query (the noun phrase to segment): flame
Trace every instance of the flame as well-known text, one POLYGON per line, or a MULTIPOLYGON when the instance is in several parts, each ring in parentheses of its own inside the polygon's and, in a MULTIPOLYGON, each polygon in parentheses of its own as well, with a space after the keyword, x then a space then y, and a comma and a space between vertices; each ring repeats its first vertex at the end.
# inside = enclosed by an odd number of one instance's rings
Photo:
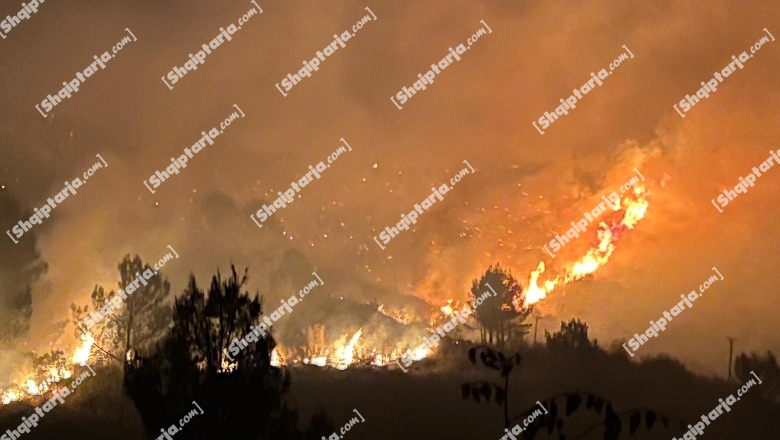
POLYGON ((307 359, 304 360, 305 363, 309 363, 316 366, 323 367, 327 365, 327 357, 325 356, 320 356, 312 358, 309 362, 306 362, 307 359))
POLYGON ((346 368, 353 363, 354 357, 354 347, 357 341, 362 334, 362 329, 359 329, 352 337, 347 345, 343 347, 338 347, 336 351, 336 355, 338 360, 338 364, 337 368, 342 370, 346 368))
POLYGON ((394 320, 399 323, 404 325, 408 325, 413 322, 413 318, 410 314, 403 310, 391 311, 384 308, 384 305, 380 305, 376 311, 394 320))
POLYGON ((8 391, 3 395, 2 399, 2 403, 5 405, 9 404, 10 402, 14 402, 18 400, 19 400, 20 396, 16 393, 13 391, 8 391))
POLYGON ((40 394, 40 391, 35 381, 31 379, 27 379, 27 393, 34 396, 40 394))
POLYGON ((415 361, 418 361, 427 357, 431 352, 430 348, 426 347, 422 347, 422 348, 419 347, 412 350, 412 354, 411 358, 415 361))
MULTIPOLYGON (((615 243, 623 232, 634 229, 637 223, 645 217, 649 204, 646 191, 640 184, 633 187, 633 197, 624 197, 621 202, 609 206, 614 211, 624 210, 624 215, 620 222, 608 225, 604 222, 599 222, 598 239, 598 245, 588 250, 586 254, 572 265, 570 269, 566 270, 563 277, 563 284, 573 282, 593 273, 608 262, 615 249, 615 243)), ((540 262, 536 270, 531 272, 522 307, 527 307, 538 302, 544 298, 562 282, 560 277, 545 281, 542 288, 538 284, 539 278, 545 270, 544 262, 540 262)), ((515 308, 519 309, 520 296, 514 300, 515 308)))
MULTIPOLYGON (((279 351, 279 365, 301 364, 322 367, 332 367, 340 370, 344 370, 356 364, 362 365, 385 366, 389 364, 394 360, 401 357, 404 351, 396 349, 386 352, 381 352, 376 348, 362 347, 358 353, 356 346, 363 334, 362 328, 353 334, 345 334, 330 348, 324 348, 314 349, 301 347, 300 351, 287 351, 283 349, 279 351), (306 353, 304 357, 297 357, 302 352, 306 353)), ((414 352, 416 361, 428 355, 429 349, 414 352)))
POLYGON ((278 353, 277 348, 274 348, 271 354, 270 363, 271 366, 278 367, 282 364, 278 353))
MULTIPOLYGON (((598 242, 579 260, 574 262, 560 275, 553 278, 543 279, 543 275, 546 269, 544 262, 540 262, 535 270, 530 273, 528 287, 524 293, 525 301, 521 300, 522 296, 518 295, 512 303, 516 309, 527 307, 542 300, 558 286, 575 281, 595 272, 609 260, 615 250, 615 244, 623 232, 633 229, 640 220, 645 217, 648 205, 645 189, 635 186, 633 191, 617 202, 608 205, 610 210, 623 213, 621 221, 614 220, 610 226, 605 221, 598 224, 598 242)), ((344 334, 331 345, 325 343, 324 336, 320 336, 319 342, 310 342, 310 347, 292 351, 286 351, 279 346, 272 352, 272 365, 282 365, 299 363, 324 367, 332 367, 342 370, 357 365, 387 366, 407 352, 415 362, 429 357, 434 353, 431 348, 410 342, 404 347, 399 346, 388 352, 379 352, 377 348, 363 347, 356 351, 356 346, 363 333, 362 328, 352 335, 344 334)), ((413 311, 373 304, 375 311, 400 323, 406 325, 422 321, 413 311)), ((443 306, 433 308, 430 322, 431 326, 443 319, 451 319, 455 311, 464 308, 472 309, 472 305, 448 299, 443 306)))
POLYGON ((72 358, 73 363, 84 367, 89 359, 92 346, 94 343, 94 337, 90 333, 86 333, 81 336, 82 343, 81 347, 77 348, 72 358))
MULTIPOLYGON (((545 298, 548 290, 539 287, 537 284, 539 276, 544 272, 545 268, 544 262, 540 262, 536 270, 531 272, 529 282, 525 294, 525 305, 529 304, 533 304, 545 298)), ((516 303, 514 303, 515 308, 519 310, 521 305, 516 303)), ((514 300, 519 300, 519 296, 514 300)))
MULTIPOLYGON (((363 334, 362 328, 353 334, 343 334, 331 348, 324 348, 314 349, 301 347, 299 351, 289 351, 280 345, 276 346, 271 356, 271 363, 275 366, 293 365, 297 364, 312 365, 320 367, 332 367, 342 371, 350 367, 358 365, 362 366, 369 365, 380 367, 392 365, 394 360, 401 358, 407 352, 413 360, 418 361, 430 356, 434 352, 430 348, 411 343, 398 347, 387 352, 381 352, 375 347, 371 348, 363 347, 358 351, 356 346, 363 334), (303 356, 299 357, 301 353, 307 353, 303 356)), ((457 302, 453 306, 456 310, 457 302)))
MULTIPOLYGON (((0 389, 0 402, 4 405, 38 396, 44 395, 54 390, 52 385, 71 377, 74 369, 60 366, 54 365, 45 369, 45 373, 38 373, 37 375, 33 373, 28 374, 26 378, 19 382, 15 382, 10 389, 0 389)), ((75 350, 73 355, 69 360, 72 365, 77 365, 84 366, 89 359, 91 350, 94 343, 94 339, 92 335, 88 333, 81 336, 82 344, 75 350)))

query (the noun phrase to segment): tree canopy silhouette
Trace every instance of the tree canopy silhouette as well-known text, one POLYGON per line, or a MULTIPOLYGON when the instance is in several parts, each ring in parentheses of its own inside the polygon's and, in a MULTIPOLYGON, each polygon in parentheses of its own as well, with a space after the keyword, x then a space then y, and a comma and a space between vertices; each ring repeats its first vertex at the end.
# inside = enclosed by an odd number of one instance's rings
POLYGON ((487 297, 476 309, 474 315, 480 327, 481 343, 503 347, 512 338, 521 339, 528 331, 530 325, 521 323, 530 315, 531 309, 516 310, 513 301, 520 295, 520 303, 522 303, 522 286, 511 274, 496 263, 495 267, 491 265, 479 280, 473 280, 470 295, 472 302, 487 292, 495 291, 496 295, 487 297))
POLYGON ((586 323, 572 319, 569 323, 561 321, 561 328, 559 332, 551 333, 545 331, 546 344, 552 349, 560 348, 564 349, 591 350, 599 347, 595 339, 592 343, 588 338, 588 327, 586 323))
POLYGON ((734 369, 735 375, 743 384, 754 378, 750 371, 755 373, 762 380, 761 390, 765 398, 771 401, 776 401, 780 395, 780 368, 774 355, 770 350, 764 356, 754 352, 749 355, 745 353, 740 354, 736 359, 734 369))
MULTIPOLYGON (((106 362, 109 358, 120 362, 124 360, 130 350, 145 351, 153 348, 154 344, 164 333, 170 320, 170 305, 166 303, 170 293, 170 283, 164 279, 161 273, 156 272, 148 264, 144 264, 138 255, 131 259, 127 254, 118 265, 120 279, 118 286, 121 291, 127 292, 124 298, 115 290, 106 292, 102 286, 95 286, 90 296, 94 313, 90 315, 89 306, 78 307, 74 304, 71 305, 73 323, 78 325, 85 317, 93 316, 96 311, 104 317, 87 330, 95 337, 95 343, 99 350, 96 354, 95 362, 106 362), (109 313, 107 305, 113 302, 116 309, 109 313), (137 278, 144 279, 134 283, 137 278), (149 275, 148 279, 141 274, 149 275)), ((76 325, 77 337, 83 331, 76 325)))
POLYGON ((271 366, 270 357, 276 343, 270 334, 257 336, 251 332, 261 319, 263 301, 256 295, 252 298, 244 289, 247 279, 247 269, 241 277, 231 264, 231 275, 224 280, 219 272, 212 278, 207 294, 201 289, 192 274, 184 291, 175 301, 171 331, 160 341, 151 356, 132 359, 125 367, 125 389, 141 415, 145 430, 150 437, 157 438, 160 429, 177 422, 196 400, 202 407, 204 414, 192 419, 181 431, 178 438, 205 439, 221 438, 242 439, 314 439, 333 431, 322 415, 314 415, 312 431, 300 432, 297 428, 297 413, 284 405, 282 399, 290 384, 289 371, 271 366), (251 342, 231 360, 226 351, 233 340, 245 338, 251 342))

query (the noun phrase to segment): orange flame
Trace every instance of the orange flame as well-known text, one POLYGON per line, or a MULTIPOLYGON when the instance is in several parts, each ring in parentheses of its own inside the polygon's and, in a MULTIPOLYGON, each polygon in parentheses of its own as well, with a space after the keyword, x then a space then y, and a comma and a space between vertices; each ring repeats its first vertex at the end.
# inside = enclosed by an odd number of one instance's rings
MULTIPOLYGON (((588 250, 584 257, 572 265, 570 269, 566 270, 563 279, 563 285, 578 280, 593 273, 608 262, 615 249, 615 243, 622 232, 633 229, 639 221, 645 217, 649 204, 646 189, 636 184, 633 191, 633 197, 624 197, 620 204, 609 205, 614 212, 624 208, 624 216, 618 224, 614 223, 610 226, 603 222, 599 223, 598 238, 598 245, 588 250)), ((540 301, 559 285, 560 277, 545 281, 542 288, 538 284, 539 278, 545 269, 545 264, 541 261, 536 270, 530 273, 528 287, 525 292, 525 299, 521 306, 527 307, 540 301)), ((515 307, 519 309, 520 296, 515 301, 515 307)))
POLYGON ((362 334, 362 329, 359 329, 352 337, 347 345, 342 347, 338 347, 336 352, 337 354, 338 363, 337 368, 342 370, 347 368, 350 364, 351 365, 354 359, 354 347, 357 341, 362 334))
POLYGON ((82 343, 81 347, 77 348, 72 358, 73 363, 82 366, 86 365, 86 364, 89 359, 92 346, 94 343, 94 338, 91 334, 87 333, 81 336, 82 343))
MULTIPOLYGON (((16 382, 12 388, 8 389, 0 389, 0 401, 2 405, 6 405, 10 403, 27 399, 33 396, 43 395, 52 391, 52 384, 71 377, 73 373, 73 369, 52 366, 47 370, 46 374, 39 374, 37 378, 35 374, 29 374, 28 377, 20 382, 16 382)), ((94 339, 90 333, 81 336, 82 342, 81 346, 76 349, 69 361, 74 365, 79 365, 84 366, 89 359, 94 339)))

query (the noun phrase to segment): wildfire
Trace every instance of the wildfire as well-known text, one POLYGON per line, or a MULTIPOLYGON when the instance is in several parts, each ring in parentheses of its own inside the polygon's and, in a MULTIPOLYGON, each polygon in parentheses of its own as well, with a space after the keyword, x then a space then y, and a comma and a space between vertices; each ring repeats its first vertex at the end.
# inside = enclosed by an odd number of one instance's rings
POLYGON ((274 348, 271 354, 270 362, 270 366, 271 365, 275 367, 278 367, 283 364, 278 353, 278 352, 277 348, 274 348))
POLYGON ((566 284, 582 278, 595 272, 600 267, 607 263, 615 249, 615 243, 623 232, 633 229, 638 222, 644 218, 649 204, 646 191, 643 187, 635 185, 632 197, 624 197, 620 204, 609 205, 613 211, 625 210, 623 217, 619 222, 608 225, 604 222, 599 223, 598 238, 598 245, 588 250, 585 256, 575 263, 564 273, 563 278, 559 276, 551 280, 546 280, 543 284, 543 288, 538 285, 539 278, 545 270, 544 262, 540 262, 536 270, 530 272, 528 287, 525 292, 525 299, 523 303, 519 303, 520 297, 516 298, 514 306, 518 309, 537 303, 544 298, 561 283, 566 284))
POLYGON ((416 361, 418 361, 427 357, 428 357, 431 352, 431 349, 427 347, 418 348, 420 347, 413 349, 411 358, 416 361))
POLYGON ((350 365, 351 365, 354 359, 354 348, 357 341, 362 334, 362 328, 353 335, 349 342, 346 346, 337 348, 336 353, 337 358, 338 362, 337 368, 341 370, 346 369, 350 365))
POLYGON ((314 357, 308 362, 315 366, 324 367, 327 365, 327 356, 316 356, 318 357, 314 357))
POLYGON ((72 365, 77 365, 84 366, 89 359, 92 346, 94 342, 94 337, 90 334, 86 334, 81 337, 82 343, 75 351, 72 357, 69 359, 71 366, 67 368, 61 366, 53 365, 49 366, 44 374, 38 374, 30 373, 27 378, 19 382, 13 384, 11 388, 5 389, 0 388, 0 402, 5 405, 31 397, 43 395, 53 390, 53 385, 62 380, 70 378, 73 373, 72 365))
MULTIPOLYGON (((343 335, 332 344, 326 345, 316 345, 298 349, 289 349, 280 344, 275 347, 271 355, 271 364, 278 367, 288 365, 305 365, 334 368, 342 371, 355 366, 366 366, 385 367, 393 364, 393 360, 400 358, 407 349, 412 349, 408 346, 399 347, 383 353, 377 347, 365 346, 369 343, 360 340, 364 333, 362 328, 353 334, 349 333, 343 335), (364 346, 358 347, 358 341, 364 346)), ((413 349, 413 359, 418 360, 429 356, 431 349, 413 349)))
POLYGON ((377 310, 380 313, 392 319, 401 324, 405 325, 409 325, 413 321, 413 317, 408 313, 402 310, 398 311, 389 311, 384 309, 384 305, 380 305, 377 310))
POLYGON ((87 333, 81 336, 82 343, 81 347, 77 348, 72 358, 73 363, 82 366, 86 365, 86 364, 89 359, 92 346, 94 343, 94 338, 91 334, 87 333))
MULTIPOLYGON (((525 308, 542 300, 557 287, 583 278, 593 273, 608 262, 616 248, 616 243, 622 233, 634 228, 639 221, 645 217, 648 206, 647 193, 645 189, 637 185, 623 198, 607 205, 612 212, 624 214, 619 220, 599 223, 597 232, 598 242, 578 260, 570 264, 561 275, 548 279, 542 279, 546 267, 544 262, 540 262, 536 268, 530 273, 528 285, 525 291, 525 301, 521 302, 522 296, 518 295, 513 302, 516 309, 525 308)), ((271 364, 277 366, 292 364, 302 364, 336 368, 342 370, 358 365, 389 366, 393 365, 393 360, 401 357, 406 350, 411 350, 410 356, 415 362, 433 356, 434 350, 425 346, 413 348, 418 344, 409 344, 405 347, 400 346, 388 352, 379 352, 376 347, 366 347, 365 339, 360 348, 356 347, 363 333, 362 328, 353 334, 346 333, 334 342, 325 343, 324 327, 315 342, 309 342, 308 347, 290 351, 279 345, 275 348, 271 356, 271 364)), ((433 309, 429 320, 432 327, 443 319, 450 319, 454 316, 454 311, 465 307, 472 308, 472 304, 464 304, 449 298, 444 305, 433 309)), ((421 321, 412 310, 391 310, 383 305, 375 305, 377 313, 390 317, 400 324, 408 325, 421 321)))
POLYGON ((32 379, 28 379, 27 382, 27 393, 31 395, 38 395, 40 391, 36 383, 32 379))
MULTIPOLYGON (((547 292, 551 290, 554 286, 554 282, 550 281, 545 283, 545 288, 540 288, 537 284, 539 276, 544 272, 545 268, 544 262, 540 262, 536 270, 531 272, 529 282, 525 294, 525 304, 523 305, 533 304, 546 297, 547 292), (547 286, 551 286, 548 290, 547 286)), ((515 307, 519 309, 518 305, 515 303, 515 307)))

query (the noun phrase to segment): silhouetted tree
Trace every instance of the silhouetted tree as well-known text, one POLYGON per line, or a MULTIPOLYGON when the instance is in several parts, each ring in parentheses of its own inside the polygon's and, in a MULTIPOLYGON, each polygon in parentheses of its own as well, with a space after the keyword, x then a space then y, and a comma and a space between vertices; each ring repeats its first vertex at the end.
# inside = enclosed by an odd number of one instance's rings
POLYGON ((755 373, 762 381, 761 387, 762 393, 767 400, 776 401, 780 395, 780 368, 774 355, 770 350, 763 356, 754 352, 749 355, 743 353, 736 357, 734 369, 735 375, 743 384, 753 378, 751 371, 755 373))
POLYGON ((58 371, 66 370, 69 365, 68 359, 62 350, 55 350, 51 349, 49 353, 45 353, 39 356, 33 353, 32 354, 32 362, 36 377, 47 377, 50 373, 50 369, 54 368, 58 371))
POLYGON ((643 424, 649 433, 658 421, 665 428, 669 428, 671 421, 675 421, 679 429, 684 429, 685 423, 681 420, 659 413, 652 409, 633 409, 619 413, 615 412, 612 403, 608 400, 592 394, 575 392, 557 395, 539 402, 545 412, 536 405, 510 419, 508 406, 509 375, 515 366, 519 366, 522 356, 518 353, 508 357, 501 352, 486 346, 475 346, 468 351, 469 360, 474 364, 480 363, 484 366, 497 370, 504 381, 504 386, 485 381, 468 382, 460 385, 463 399, 473 398, 477 403, 483 399, 488 403, 493 400, 504 407, 505 432, 511 432, 517 438, 532 440, 546 431, 547 438, 583 440, 599 429, 604 429, 603 440, 618 440, 623 432, 633 435, 640 431, 643 424), (565 434, 566 422, 570 420, 577 411, 584 412, 589 411, 595 413, 596 421, 576 436, 570 437, 565 434), (530 424, 521 423, 525 420, 532 420, 530 424), (583 409, 582 402, 586 403, 583 409))
POLYGON ((127 291, 129 285, 146 271, 152 271, 152 275, 145 285, 141 284, 124 302, 124 313, 120 315, 119 332, 124 338, 125 354, 132 348, 143 349, 158 338, 166 329, 169 322, 170 308, 163 303, 168 299, 170 291, 170 283, 157 273, 147 264, 143 264, 141 260, 137 255, 132 259, 127 255, 118 266, 120 277, 119 288, 127 291))
POLYGON ((315 439, 332 432, 332 427, 323 428, 319 423, 317 432, 303 434, 290 426, 297 425, 297 413, 283 405, 282 395, 291 384, 287 370, 270 366, 270 356, 275 344, 271 334, 250 337, 247 347, 229 357, 226 351, 234 340, 244 338, 259 324, 262 312, 262 302, 257 296, 250 298, 244 287, 247 280, 247 270, 241 277, 231 265, 231 276, 223 280, 219 272, 212 279, 207 295, 201 290, 192 274, 184 293, 175 300, 172 328, 151 356, 134 359, 126 365, 125 388, 140 413, 147 435, 157 438, 160 429, 175 423, 198 402, 205 412, 183 427, 177 438, 206 439, 222 438, 239 439, 278 439, 282 440, 315 439))
POLYGON ((522 304, 524 298, 521 285, 511 274, 496 263, 496 267, 491 265, 479 280, 473 280, 469 298, 474 301, 485 293, 491 293, 495 290, 496 296, 490 295, 475 310, 474 316, 480 327, 481 342, 502 347, 513 337, 522 338, 528 331, 530 325, 521 323, 530 315, 531 309, 516 308, 515 304, 522 304))
POLYGON ((590 350, 599 347, 595 339, 592 343, 588 338, 588 327, 586 323, 572 319, 569 323, 561 322, 561 328, 559 332, 553 333, 545 332, 545 336, 548 347, 552 348, 581 349, 590 350))
POLYGON ((476 364, 478 359, 482 365, 498 371, 500 375, 504 380, 503 386, 493 383, 485 381, 478 381, 461 384, 462 397, 467 398, 472 397, 475 401, 480 402, 480 396, 485 398, 486 402, 490 402, 493 391, 495 388, 495 402, 504 407, 505 428, 509 428, 509 409, 508 405, 509 385, 509 375, 515 366, 519 366, 521 361, 521 355, 518 353, 508 357, 501 352, 486 346, 477 346, 469 349, 468 356, 471 363, 476 364))
POLYGON ((623 438, 632 438, 639 433, 644 434, 641 438, 648 438, 646 433, 656 431, 655 439, 659 437, 661 429, 685 430, 686 422, 676 417, 667 415, 650 408, 637 408, 619 412, 615 411, 612 402, 600 396, 589 393, 573 392, 554 396, 538 402, 547 411, 543 414, 537 405, 532 407, 510 420, 510 424, 523 426, 522 431, 516 438, 528 440, 536 439, 539 434, 547 434, 542 438, 552 438, 578 440, 601 438, 605 440, 617 440, 623 438), (575 426, 580 425, 583 412, 595 418, 595 422, 575 435, 566 434, 567 423, 576 416, 580 416, 575 426), (522 421, 532 415, 534 420, 526 426, 522 421), (603 435, 596 437, 594 433, 602 431, 603 435))
MULTIPOLYGON (((118 292, 112 291, 106 292, 103 287, 95 286, 90 296, 93 309, 97 312, 106 309, 106 304, 117 298, 120 306, 111 313, 105 313, 103 318, 88 330, 95 339, 96 361, 105 361, 110 358, 119 362, 123 361, 131 349, 144 351, 152 348, 155 341, 163 335, 170 320, 171 307, 165 303, 170 293, 170 283, 136 255, 132 260, 127 254, 118 265, 120 277, 119 287, 127 296, 122 299, 118 292), (137 281, 132 289, 133 293, 127 293, 128 287, 139 277, 143 278, 143 282, 137 281), (148 280, 142 276, 145 272, 152 275, 148 280)), ((72 319, 76 326, 89 312, 89 306, 79 307, 72 303, 72 319)), ((75 330, 78 336, 82 331, 77 325, 75 330)))
MULTIPOLYGON (((122 339, 117 322, 117 317, 112 315, 108 315, 101 321, 95 324, 95 326, 88 330, 94 339, 93 350, 90 356, 91 363, 95 364, 104 365, 110 362, 117 362, 121 365, 124 359, 121 341, 122 339)), ((71 321, 74 325, 74 334, 78 339, 82 336, 84 331, 78 324, 83 322, 81 320, 89 314, 89 306, 79 307, 71 303, 71 321)), ((105 303, 109 298, 113 298, 116 294, 113 291, 108 293, 100 286, 95 285, 90 297, 93 308, 98 311, 105 303)))

